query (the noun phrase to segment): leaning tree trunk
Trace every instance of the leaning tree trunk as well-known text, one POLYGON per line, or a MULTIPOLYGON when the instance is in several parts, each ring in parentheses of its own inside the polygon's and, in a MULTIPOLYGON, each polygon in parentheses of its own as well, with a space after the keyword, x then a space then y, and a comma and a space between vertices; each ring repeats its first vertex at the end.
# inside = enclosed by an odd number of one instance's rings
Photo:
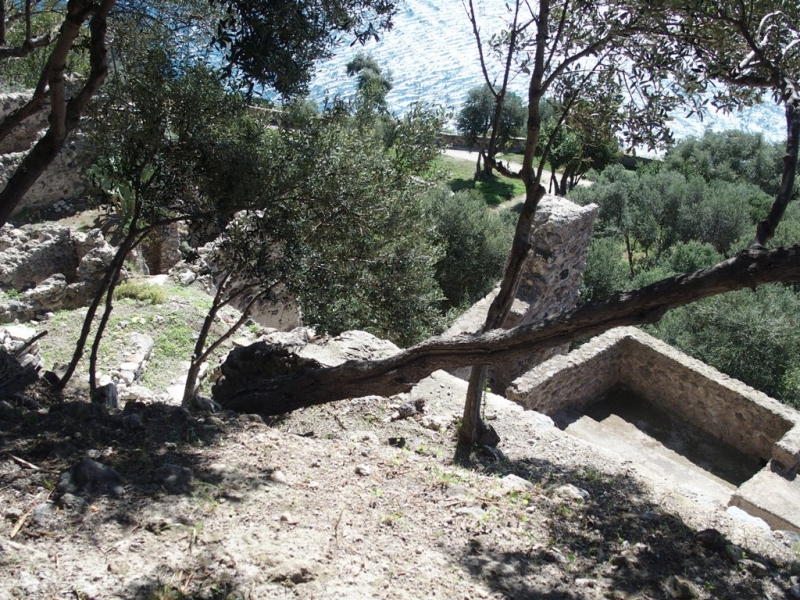
POLYGON ((104 296, 119 273, 124 263, 125 258, 133 245, 134 237, 129 234, 121 244, 107 270, 96 294, 88 308, 78 340, 71 360, 64 374, 60 379, 57 385, 58 389, 63 390, 71 379, 83 355, 86 343, 90 335, 95 315, 104 296))
MULTIPOLYGON (((88 0, 70 0, 67 4, 67 13, 43 73, 50 88, 50 114, 48 131, 34 146, 0 192, 0 227, 5 224, 26 193, 57 155, 69 135, 77 126, 87 105, 104 81, 108 72, 105 40, 108 14, 116 0, 102 0, 99 4, 88 0), (69 53, 80 33, 81 28, 86 19, 90 19, 90 72, 84 86, 75 97, 67 101, 66 96, 64 73, 69 53)), ((18 114, 9 116, 12 120, 18 118, 18 114)))
MULTIPOLYGON (((542 168, 534 175, 533 162, 541 130, 540 102, 544 95, 545 52, 549 19, 549 2, 542 2, 537 34, 533 74, 530 82, 528 96, 528 114, 526 144, 522 167, 519 175, 525 185, 526 198, 516 226, 514 238, 498 293, 491 305, 481 333, 502 327, 509 313, 518 289, 523 267, 531 246, 531 230, 539 202, 547 191, 540 184, 542 168)), ((470 376, 462 421, 458 439, 460 445, 469 446, 478 443, 489 429, 480 419, 480 408, 486 374, 486 365, 478 363, 473 368, 470 376)))
POLYGON ((666 279, 636 291, 617 294, 606 301, 585 305, 557 318, 508 330, 496 329, 480 334, 467 334, 452 338, 434 338, 386 359, 371 361, 351 361, 335 367, 324 367, 308 359, 259 343, 234 351, 223 366, 224 380, 214 388, 214 398, 227 408, 243 412, 276 415, 337 400, 372 395, 386 396, 409 391, 418 381, 437 370, 468 365, 487 365, 498 364, 524 356, 535 350, 566 344, 580 337, 599 334, 614 327, 657 322, 670 309, 725 292, 776 282, 793 283, 800 282, 800 246, 772 250, 752 248, 711 268, 666 279), (255 363, 268 366, 256 370, 241 368, 255 363))
POLYGON ((754 245, 763 246, 772 238, 777 227, 793 194, 798 161, 798 148, 800 144, 800 95, 800 91, 792 89, 790 97, 787 99, 785 108, 787 129, 787 137, 781 185, 775 200, 768 215, 758 224, 754 245))

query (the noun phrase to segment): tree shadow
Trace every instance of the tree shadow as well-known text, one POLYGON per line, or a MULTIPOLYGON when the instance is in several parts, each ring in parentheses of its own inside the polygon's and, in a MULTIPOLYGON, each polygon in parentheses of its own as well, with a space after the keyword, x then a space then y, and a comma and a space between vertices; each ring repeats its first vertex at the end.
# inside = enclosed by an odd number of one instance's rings
POLYGON ((475 189, 475 180, 470 178, 471 179, 463 178, 457 178, 450 180, 449 185, 450 189, 455 193, 464 190, 468 190, 475 189))
POLYGON ((246 418, 232 411, 214 415, 190 413, 183 408, 158 402, 150 404, 128 401, 122 411, 110 411, 102 404, 65 399, 40 382, 26 393, 50 408, 36 410, 13 400, 0 403, 0 456, 10 459, 0 469, 0 489, 28 493, 35 489, 51 490, 51 500, 61 504, 64 495, 70 493, 81 500, 65 510, 83 514, 95 498, 106 496, 116 500, 109 508, 105 518, 124 524, 136 522, 137 516, 132 507, 145 505, 147 499, 162 499, 168 495, 189 497, 204 496, 211 502, 239 500, 230 489, 255 488, 264 482, 250 473, 220 472, 209 467, 210 458, 197 451, 201 447, 216 445, 233 431, 250 425, 246 418), (65 474, 87 458, 115 471, 122 479, 123 493, 113 492, 103 482, 78 485, 76 490, 64 489, 65 474))
POLYGON ((494 174, 476 181, 471 178, 458 178, 450 180, 449 184, 451 191, 455 192, 466 190, 477 189, 484 197, 488 206, 492 207, 497 206, 514 197, 515 193, 515 189, 514 184, 494 174))
MULTIPOLYGON (((537 514, 547 514, 543 522, 530 525, 529 534, 493 539, 491 535, 476 535, 464 548, 454 549, 455 559, 472 577, 507 599, 648 598, 744 598, 789 597, 790 575, 800 573, 800 561, 778 562, 749 548, 735 545, 714 529, 698 531, 687 525, 680 516, 666 512, 648 499, 650 493, 631 476, 605 473, 593 467, 570 468, 534 458, 510 461, 474 456, 470 460, 457 456, 462 466, 502 477, 513 474, 535 484, 531 492, 510 492, 504 502, 536 505, 537 514), (585 493, 585 501, 580 500, 575 490, 585 493)), ((521 522, 519 531, 527 531, 521 522)))

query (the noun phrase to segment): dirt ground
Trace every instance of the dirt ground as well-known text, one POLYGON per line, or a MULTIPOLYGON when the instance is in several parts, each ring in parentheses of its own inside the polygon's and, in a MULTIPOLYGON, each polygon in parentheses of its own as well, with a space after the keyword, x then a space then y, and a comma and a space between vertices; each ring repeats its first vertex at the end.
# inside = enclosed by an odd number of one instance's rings
MULTIPOLYGON (((798 598, 800 537, 736 520, 720 506, 712 506, 638 478, 632 464, 619 462, 552 426, 547 418, 491 396, 484 413, 500 434, 502 455, 455 455, 455 433, 463 396, 463 384, 437 372, 408 396, 356 399, 304 410, 267 423, 257 415, 189 414, 176 405, 132 403, 112 414, 79 398, 39 411, 4 404, 0 410, 0 573, 0 598, 60 599, 317 598, 455 599, 660 598, 798 598), (82 479, 76 466, 99 463, 115 470, 108 480, 82 479)), ((51 404, 53 399, 40 392, 39 401, 51 404)))

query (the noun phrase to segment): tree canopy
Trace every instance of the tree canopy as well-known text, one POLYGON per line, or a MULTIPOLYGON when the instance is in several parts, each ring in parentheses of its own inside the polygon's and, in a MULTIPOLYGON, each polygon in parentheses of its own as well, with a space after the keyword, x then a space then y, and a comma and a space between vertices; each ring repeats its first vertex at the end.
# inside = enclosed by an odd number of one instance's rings
POLYGON ((471 147, 480 147, 481 155, 490 153, 492 158, 495 154, 505 148, 512 138, 518 135, 522 132, 525 120, 525 109, 522 99, 512 92, 507 92, 502 107, 497 127, 493 129, 495 110, 497 99, 490 86, 485 84, 469 90, 463 105, 457 116, 456 127, 460 134, 465 137, 471 147), (493 130, 494 139, 490 148, 486 137, 493 130))
MULTIPOLYGON (((0 126, 0 140, 4 139, 20 122, 50 106, 49 130, 34 146, 0 192, 0 226, 6 222, 25 194, 53 160, 82 117, 92 97, 98 92, 108 73, 108 24, 120 15, 132 14, 154 21, 153 12, 180 28, 187 27, 185 17, 193 11, 180 11, 180 4, 166 0, 154 7, 136 2, 72 0, 63 4, 43 1, 12 4, 11 10, 0 13, 0 60, 10 60, 44 49, 48 56, 38 76, 32 98, 21 108, 5 116, 0 126), (88 66, 77 72, 82 83, 77 92, 70 94, 65 85, 67 66, 73 57, 80 57, 88 47, 88 66), (57 33, 50 31, 55 21, 62 23, 57 33), (83 35, 86 43, 76 43, 83 35), (169 21, 177 13, 181 18, 169 21), (52 15, 47 20, 41 14, 52 15)), ((390 0, 341 0, 309 3, 304 0, 289 0, 254 2, 234 0, 210 0, 211 8, 218 9, 214 41, 224 53, 227 71, 235 85, 270 87, 286 97, 302 93, 307 87, 315 60, 328 56, 332 48, 347 36, 363 42, 390 28, 395 4, 390 0)), ((197 39, 207 30, 195 26, 204 19, 191 18, 188 26, 194 36, 188 43, 195 48, 207 47, 212 40, 197 39)), ((122 19, 126 26, 136 27, 131 21, 122 19)))

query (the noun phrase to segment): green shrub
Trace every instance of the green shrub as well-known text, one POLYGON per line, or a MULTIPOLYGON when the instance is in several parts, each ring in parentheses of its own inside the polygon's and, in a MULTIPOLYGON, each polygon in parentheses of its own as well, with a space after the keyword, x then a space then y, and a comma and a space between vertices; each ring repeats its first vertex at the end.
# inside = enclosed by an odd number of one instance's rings
POLYGON ((490 291, 500 278, 513 234, 513 228, 495 212, 489 209, 480 193, 475 190, 465 190, 454 194, 445 188, 437 188, 428 194, 425 200, 426 211, 433 223, 433 243, 443 249, 444 254, 436 264, 436 278, 446 298, 442 306, 445 310, 474 303, 490 291))
POLYGON ((742 290, 725 294, 694 303, 668 312, 658 325, 653 328, 655 335, 685 352, 746 383, 751 386, 788 403, 797 403, 800 398, 800 349, 797 344, 800 333, 800 296, 787 286, 773 284, 761 286, 754 290, 742 290))
POLYGON ((721 261, 723 257, 710 244, 693 241, 685 243, 680 243, 672 248, 669 260, 671 268, 677 273, 687 273, 710 267, 721 261))
POLYGON ((131 280, 123 283, 117 286, 114 291, 114 299, 128 298, 136 300, 140 302, 154 304, 162 304, 165 300, 165 293, 163 287, 155 285, 139 280, 131 280))
POLYGON ((614 292, 625 288, 629 275, 629 271, 625 255, 624 245, 619 238, 615 237, 593 239, 590 247, 586 266, 581 283, 580 298, 580 303, 596 302, 606 299, 614 292))

